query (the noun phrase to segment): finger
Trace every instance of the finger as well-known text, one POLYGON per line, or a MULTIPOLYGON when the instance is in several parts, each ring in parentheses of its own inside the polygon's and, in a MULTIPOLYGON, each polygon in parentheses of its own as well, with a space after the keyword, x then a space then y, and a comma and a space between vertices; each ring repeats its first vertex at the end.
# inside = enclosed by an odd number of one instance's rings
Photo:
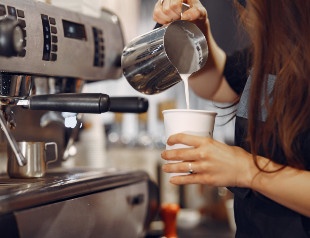
POLYGON ((176 19, 180 19, 181 18, 182 6, 182 0, 165 0, 163 3, 163 11, 168 15, 172 16, 176 19))
POLYGON ((202 184, 202 175, 200 174, 190 174, 186 175, 180 175, 174 176, 170 178, 170 182, 177 185, 195 184, 202 184))
POLYGON ((154 11, 153 13, 153 17, 154 21, 160 24, 166 24, 170 22, 171 21, 171 17, 167 16, 163 11, 163 7, 159 0, 155 5, 154 11))
POLYGON ((164 164, 162 167, 162 170, 167 173, 187 173, 191 174, 198 173, 200 172, 200 168, 199 163, 195 163, 192 161, 188 162, 184 162, 177 162, 164 164))
POLYGON ((162 159, 169 161, 200 161, 203 159, 205 159, 205 153, 201 153, 197 150, 199 149, 191 148, 179 148, 181 149, 176 149, 164 150, 161 154, 162 159))
POLYGON ((171 146, 177 144, 183 144, 189 146, 196 147, 198 147, 203 143, 201 142, 205 143, 209 141, 211 142, 213 140, 211 139, 212 138, 193 135, 183 133, 179 133, 169 137, 167 141, 167 144, 171 146))
POLYGON ((192 21, 200 19, 205 19, 206 17, 206 11, 203 7, 203 9, 195 8, 197 7, 193 7, 189 9, 184 12, 183 11, 182 18, 180 19, 185 20, 192 21))
POLYGON ((174 149, 164 150, 161 154, 162 159, 170 161, 176 161, 185 160, 185 158, 189 156, 187 156, 188 152, 191 148, 182 148, 178 149, 174 149))
POLYGON ((206 19, 207 17, 207 12, 204 6, 202 5, 200 1, 194 0, 191 1, 189 0, 188 3, 191 7, 186 11, 183 12, 182 16, 182 20, 187 20, 191 21, 201 19, 206 19))
POLYGON ((167 0, 163 1, 160 0, 155 4, 155 8, 153 14, 153 19, 157 22, 161 24, 167 24, 175 20, 177 20, 181 18, 180 14, 181 12, 182 1, 180 0, 167 0))

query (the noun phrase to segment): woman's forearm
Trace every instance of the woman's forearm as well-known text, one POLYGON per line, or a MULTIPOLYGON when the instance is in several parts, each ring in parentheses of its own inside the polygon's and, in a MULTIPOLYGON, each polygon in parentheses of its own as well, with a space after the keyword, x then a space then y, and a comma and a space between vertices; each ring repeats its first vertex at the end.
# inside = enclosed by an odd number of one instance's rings
POLYGON ((207 22, 207 30, 206 37, 208 44, 209 49, 209 53, 208 58, 206 64, 202 69, 195 73, 191 75, 189 82, 191 88, 195 94, 203 98, 212 100, 220 102, 232 102, 236 99, 237 95, 230 87, 226 81, 223 75, 226 59, 226 53, 218 46, 213 37, 210 29, 209 22, 207 22))
MULTIPOLYGON (((256 168, 256 172, 254 172, 253 177, 251 181, 250 187, 254 190, 279 203, 291 209, 308 217, 310 217, 310 172, 302 170, 297 169, 287 166, 277 172, 268 173, 260 171, 256 168)), ((272 171, 281 168, 281 166, 262 157, 259 157, 259 164, 266 164, 265 170, 272 171)))

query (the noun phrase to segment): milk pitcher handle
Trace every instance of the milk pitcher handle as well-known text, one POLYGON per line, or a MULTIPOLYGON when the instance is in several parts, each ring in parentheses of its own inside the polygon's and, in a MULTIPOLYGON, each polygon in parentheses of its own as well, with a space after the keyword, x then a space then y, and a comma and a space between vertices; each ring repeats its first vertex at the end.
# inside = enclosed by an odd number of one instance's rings
POLYGON ((54 155, 55 155, 54 159, 48 159, 48 157, 46 157, 46 164, 53 163, 51 162, 56 162, 58 158, 58 150, 57 143, 53 142, 49 142, 45 143, 45 150, 47 151, 49 146, 54 146, 54 155))

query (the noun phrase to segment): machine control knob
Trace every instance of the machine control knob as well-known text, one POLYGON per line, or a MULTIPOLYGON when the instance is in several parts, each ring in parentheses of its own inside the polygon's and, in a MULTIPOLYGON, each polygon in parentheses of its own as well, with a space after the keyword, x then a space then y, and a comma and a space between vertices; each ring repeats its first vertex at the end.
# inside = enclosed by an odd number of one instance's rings
POLYGON ((14 19, 9 18, 5 18, 1 20, 0 21, 0 56, 10 57, 15 56, 22 52, 24 50, 25 40, 25 35, 21 25, 14 19))

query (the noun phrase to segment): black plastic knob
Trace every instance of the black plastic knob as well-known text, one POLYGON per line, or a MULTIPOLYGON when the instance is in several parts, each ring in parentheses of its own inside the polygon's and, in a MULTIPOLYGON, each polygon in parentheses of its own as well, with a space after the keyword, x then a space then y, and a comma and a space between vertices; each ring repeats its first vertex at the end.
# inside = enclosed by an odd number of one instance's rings
POLYGON ((9 18, 5 18, 1 20, 0 21, 0 56, 10 57, 15 56, 22 52, 24 48, 24 44, 25 40, 24 32, 22 28, 18 22, 14 19, 9 18))

